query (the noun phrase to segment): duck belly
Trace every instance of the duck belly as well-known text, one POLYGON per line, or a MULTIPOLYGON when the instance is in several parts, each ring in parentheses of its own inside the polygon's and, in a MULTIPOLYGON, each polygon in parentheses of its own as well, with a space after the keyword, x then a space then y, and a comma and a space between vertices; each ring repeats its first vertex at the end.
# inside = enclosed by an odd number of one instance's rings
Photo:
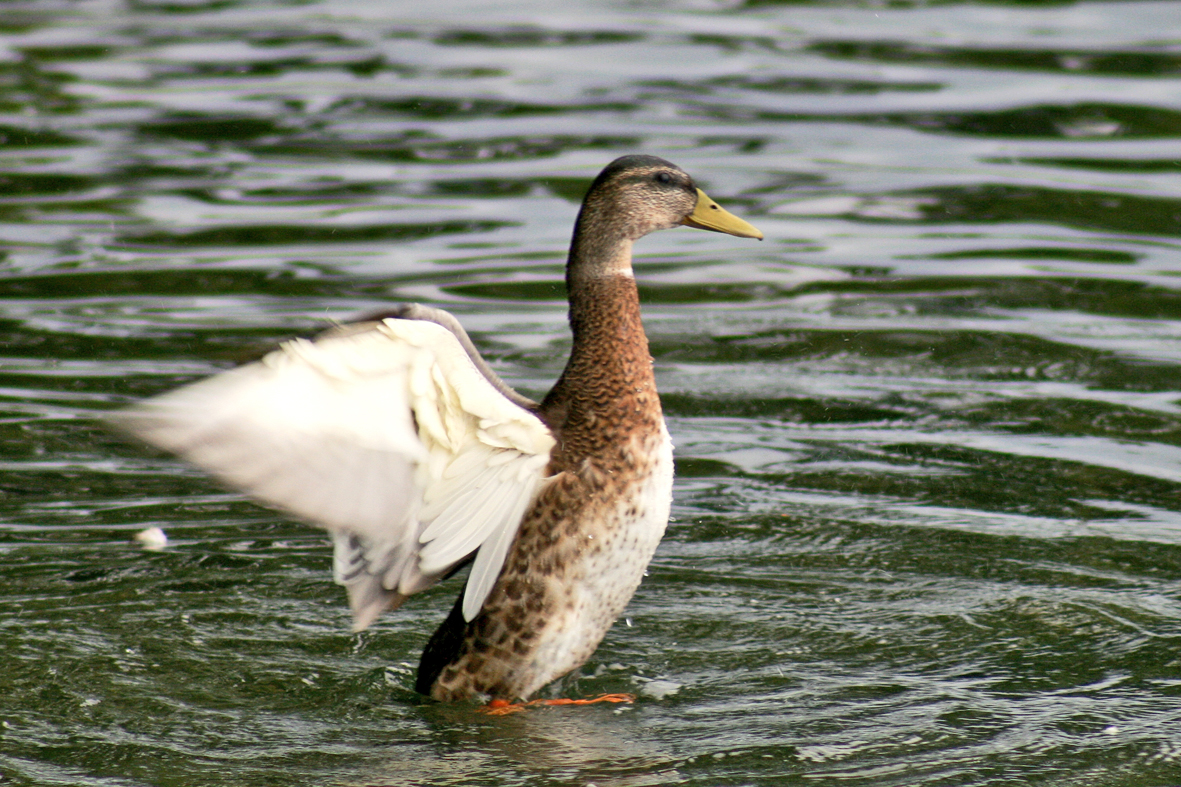
POLYGON ((666 432, 659 448, 660 459, 654 462, 649 475, 636 481, 627 493, 601 507, 587 507, 582 551, 571 563, 560 586, 551 590, 553 614, 542 628, 532 660, 534 676, 522 694, 528 695, 584 663, 625 608, 644 577, 648 565, 666 529, 670 512, 673 471, 672 448, 666 432))
POLYGON ((668 523, 673 475, 672 445, 666 428, 658 433, 637 441, 628 456, 643 458, 629 467, 610 469, 590 463, 547 489, 524 519, 501 576, 477 617, 465 625, 456 657, 441 669, 429 693, 437 700, 454 700, 478 695, 523 700, 550 682, 583 664, 622 612, 639 585, 668 523))

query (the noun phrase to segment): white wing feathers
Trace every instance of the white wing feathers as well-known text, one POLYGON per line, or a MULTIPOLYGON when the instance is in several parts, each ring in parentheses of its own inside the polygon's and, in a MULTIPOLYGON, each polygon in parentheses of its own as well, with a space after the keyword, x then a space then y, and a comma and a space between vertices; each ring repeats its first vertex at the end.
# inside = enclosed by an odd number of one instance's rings
POLYGON ((289 341, 260 361, 153 398, 115 416, 115 422, 150 443, 176 453, 250 495, 334 532, 334 575, 348 590, 357 630, 366 627, 385 609, 399 605, 407 596, 428 587, 478 549, 465 590, 463 614, 472 620, 496 581, 523 514, 538 492, 555 440, 538 417, 508 400, 480 373, 452 332, 428 321, 390 319, 340 330, 316 341, 289 341))

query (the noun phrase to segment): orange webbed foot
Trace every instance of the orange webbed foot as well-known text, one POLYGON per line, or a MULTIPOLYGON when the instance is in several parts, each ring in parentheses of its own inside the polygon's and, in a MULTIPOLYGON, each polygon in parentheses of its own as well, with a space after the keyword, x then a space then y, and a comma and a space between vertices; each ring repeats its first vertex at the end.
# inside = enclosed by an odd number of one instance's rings
POLYGON ((514 703, 498 698, 490 700, 481 710, 488 715, 506 715, 523 711, 532 706, 586 705, 604 702, 617 703, 630 703, 635 701, 635 695, 623 693, 605 694, 598 697, 587 699, 560 698, 554 699, 539 699, 521 703, 514 703))

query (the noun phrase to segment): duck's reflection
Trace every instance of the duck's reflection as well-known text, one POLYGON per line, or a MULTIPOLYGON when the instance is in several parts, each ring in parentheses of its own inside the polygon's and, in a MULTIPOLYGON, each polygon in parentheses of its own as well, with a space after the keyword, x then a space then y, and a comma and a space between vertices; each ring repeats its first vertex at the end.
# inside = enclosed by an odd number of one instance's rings
POLYGON ((490 716, 474 705, 433 704, 422 707, 422 716, 434 730, 438 743, 433 757, 425 757, 417 745, 412 758, 398 754, 377 764, 363 780, 370 785, 486 784, 490 774, 499 774, 497 784, 528 783, 540 775, 549 783, 626 787, 684 782, 676 767, 676 759, 643 731, 643 712, 632 705, 536 706, 511 715, 490 716))

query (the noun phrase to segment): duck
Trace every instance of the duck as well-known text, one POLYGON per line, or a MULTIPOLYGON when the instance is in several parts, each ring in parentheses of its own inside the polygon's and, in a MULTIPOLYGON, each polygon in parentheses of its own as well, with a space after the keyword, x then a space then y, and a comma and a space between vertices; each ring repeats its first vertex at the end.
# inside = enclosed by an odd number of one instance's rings
POLYGON ((290 339, 261 359, 137 403, 112 417, 117 426, 149 444, 177 455, 257 501, 331 533, 334 579, 346 589, 356 631, 364 630, 382 614, 470 564, 470 571, 453 609, 424 646, 414 689, 435 700, 521 702, 587 661, 638 588, 669 521, 674 471, 672 441, 663 416, 632 263, 633 243, 651 232, 684 226, 762 240, 760 230, 716 204, 678 165, 651 155, 627 155, 607 164, 587 191, 576 220, 565 271, 572 345, 564 372, 540 403, 513 391, 491 368, 454 315, 430 306, 409 303, 309 339, 290 339))

